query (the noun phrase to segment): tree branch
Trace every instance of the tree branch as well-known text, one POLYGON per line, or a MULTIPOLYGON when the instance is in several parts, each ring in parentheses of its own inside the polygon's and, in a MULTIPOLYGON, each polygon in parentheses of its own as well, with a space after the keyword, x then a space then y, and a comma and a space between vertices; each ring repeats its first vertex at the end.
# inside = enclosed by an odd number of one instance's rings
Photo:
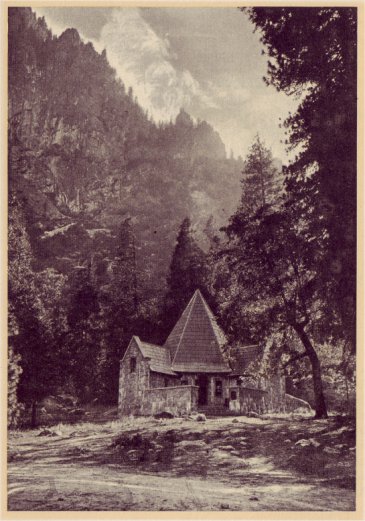
POLYGON ((298 360, 308 356, 309 355, 305 352, 303 352, 295 356, 285 363, 283 364, 283 368, 285 368, 289 365, 298 360))

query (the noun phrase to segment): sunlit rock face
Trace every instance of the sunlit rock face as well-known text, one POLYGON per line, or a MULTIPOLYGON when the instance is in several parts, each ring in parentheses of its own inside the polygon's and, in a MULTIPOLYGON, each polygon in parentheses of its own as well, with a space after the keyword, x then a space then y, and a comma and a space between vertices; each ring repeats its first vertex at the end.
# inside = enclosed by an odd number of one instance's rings
POLYGON ((226 158, 225 147, 217 132, 206 122, 196 122, 182 109, 174 122, 156 125, 138 104, 131 89, 127 92, 108 62, 105 52, 98 54, 90 43, 83 43, 75 29, 68 29, 58 37, 53 36, 42 19, 37 19, 29 8, 9 8, 9 186, 20 194, 27 208, 27 223, 32 242, 41 265, 57 266, 72 265, 86 259, 98 247, 107 258, 112 254, 111 247, 119 225, 126 217, 131 217, 136 236, 138 259, 148 259, 150 278, 165 276, 179 225, 185 216, 189 215, 200 236, 209 216, 213 215, 216 228, 222 226, 235 209, 238 201, 242 162, 226 158), (74 241, 74 226, 66 227, 75 221, 84 232, 74 241), (96 237, 89 230, 101 230, 96 237), (72 260, 60 262, 62 256, 72 260), (62 249, 68 250, 68 255, 62 255, 62 249), (64 226, 62 234, 55 232, 64 226))

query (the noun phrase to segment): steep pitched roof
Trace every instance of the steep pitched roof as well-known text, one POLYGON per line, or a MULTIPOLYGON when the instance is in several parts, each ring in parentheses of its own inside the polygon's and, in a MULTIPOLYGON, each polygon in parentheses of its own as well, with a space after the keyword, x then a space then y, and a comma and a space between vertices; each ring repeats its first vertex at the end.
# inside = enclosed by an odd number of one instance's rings
POLYGON ((165 347, 141 341, 138 336, 133 338, 135 338, 144 358, 149 358, 149 366, 152 371, 164 374, 171 375, 177 375, 171 368, 171 359, 169 350, 165 347))
POLYGON ((169 350, 165 347, 140 341, 141 346, 141 350, 144 357, 150 359, 149 365, 151 370, 156 372, 173 375, 177 373, 172 372, 171 365, 171 359, 169 350))
POLYGON ((172 368, 174 371, 195 372, 230 372, 230 368, 223 358, 221 349, 226 341, 224 334, 219 327, 212 312, 203 297, 199 290, 196 290, 192 298, 164 344, 170 350, 172 362, 172 368))

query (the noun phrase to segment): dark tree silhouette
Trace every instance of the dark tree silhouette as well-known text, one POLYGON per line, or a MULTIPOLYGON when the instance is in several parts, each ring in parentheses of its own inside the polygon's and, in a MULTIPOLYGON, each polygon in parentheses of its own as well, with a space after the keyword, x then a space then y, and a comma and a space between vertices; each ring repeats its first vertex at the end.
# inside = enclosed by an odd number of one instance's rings
POLYGON ((356 225, 357 79, 357 9, 352 7, 272 8, 246 8, 248 16, 259 31, 268 56, 268 72, 265 81, 288 94, 302 95, 302 101, 297 111, 284 122, 288 135, 288 150, 297 151, 297 156, 287 169, 287 185, 292 201, 299 213, 305 213, 313 241, 325 242, 325 254, 317 268, 321 275, 318 280, 328 304, 328 328, 340 318, 342 331, 351 350, 355 348, 356 272, 356 225))

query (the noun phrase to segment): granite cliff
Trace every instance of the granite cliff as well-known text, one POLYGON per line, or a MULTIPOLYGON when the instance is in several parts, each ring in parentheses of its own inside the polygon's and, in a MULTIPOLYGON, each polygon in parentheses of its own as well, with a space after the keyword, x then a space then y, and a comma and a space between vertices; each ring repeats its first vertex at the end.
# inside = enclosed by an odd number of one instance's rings
POLYGON ((216 131, 206 122, 196 122, 182 109, 175 121, 168 124, 155 124, 138 104, 131 89, 127 90, 108 63, 105 51, 97 54, 91 43, 84 43, 75 29, 69 28, 59 37, 53 36, 43 19, 38 19, 30 8, 9 8, 9 187, 23 202, 26 212, 27 228, 36 257, 36 269, 52 267, 65 274, 97 252, 105 258, 112 257, 119 225, 129 217, 136 236, 137 262, 145 266, 151 286, 162 287, 180 222, 186 215, 190 216, 202 244, 204 240, 203 228, 212 214, 216 227, 223 225, 236 207, 242 161, 227 158, 225 147, 216 131))

